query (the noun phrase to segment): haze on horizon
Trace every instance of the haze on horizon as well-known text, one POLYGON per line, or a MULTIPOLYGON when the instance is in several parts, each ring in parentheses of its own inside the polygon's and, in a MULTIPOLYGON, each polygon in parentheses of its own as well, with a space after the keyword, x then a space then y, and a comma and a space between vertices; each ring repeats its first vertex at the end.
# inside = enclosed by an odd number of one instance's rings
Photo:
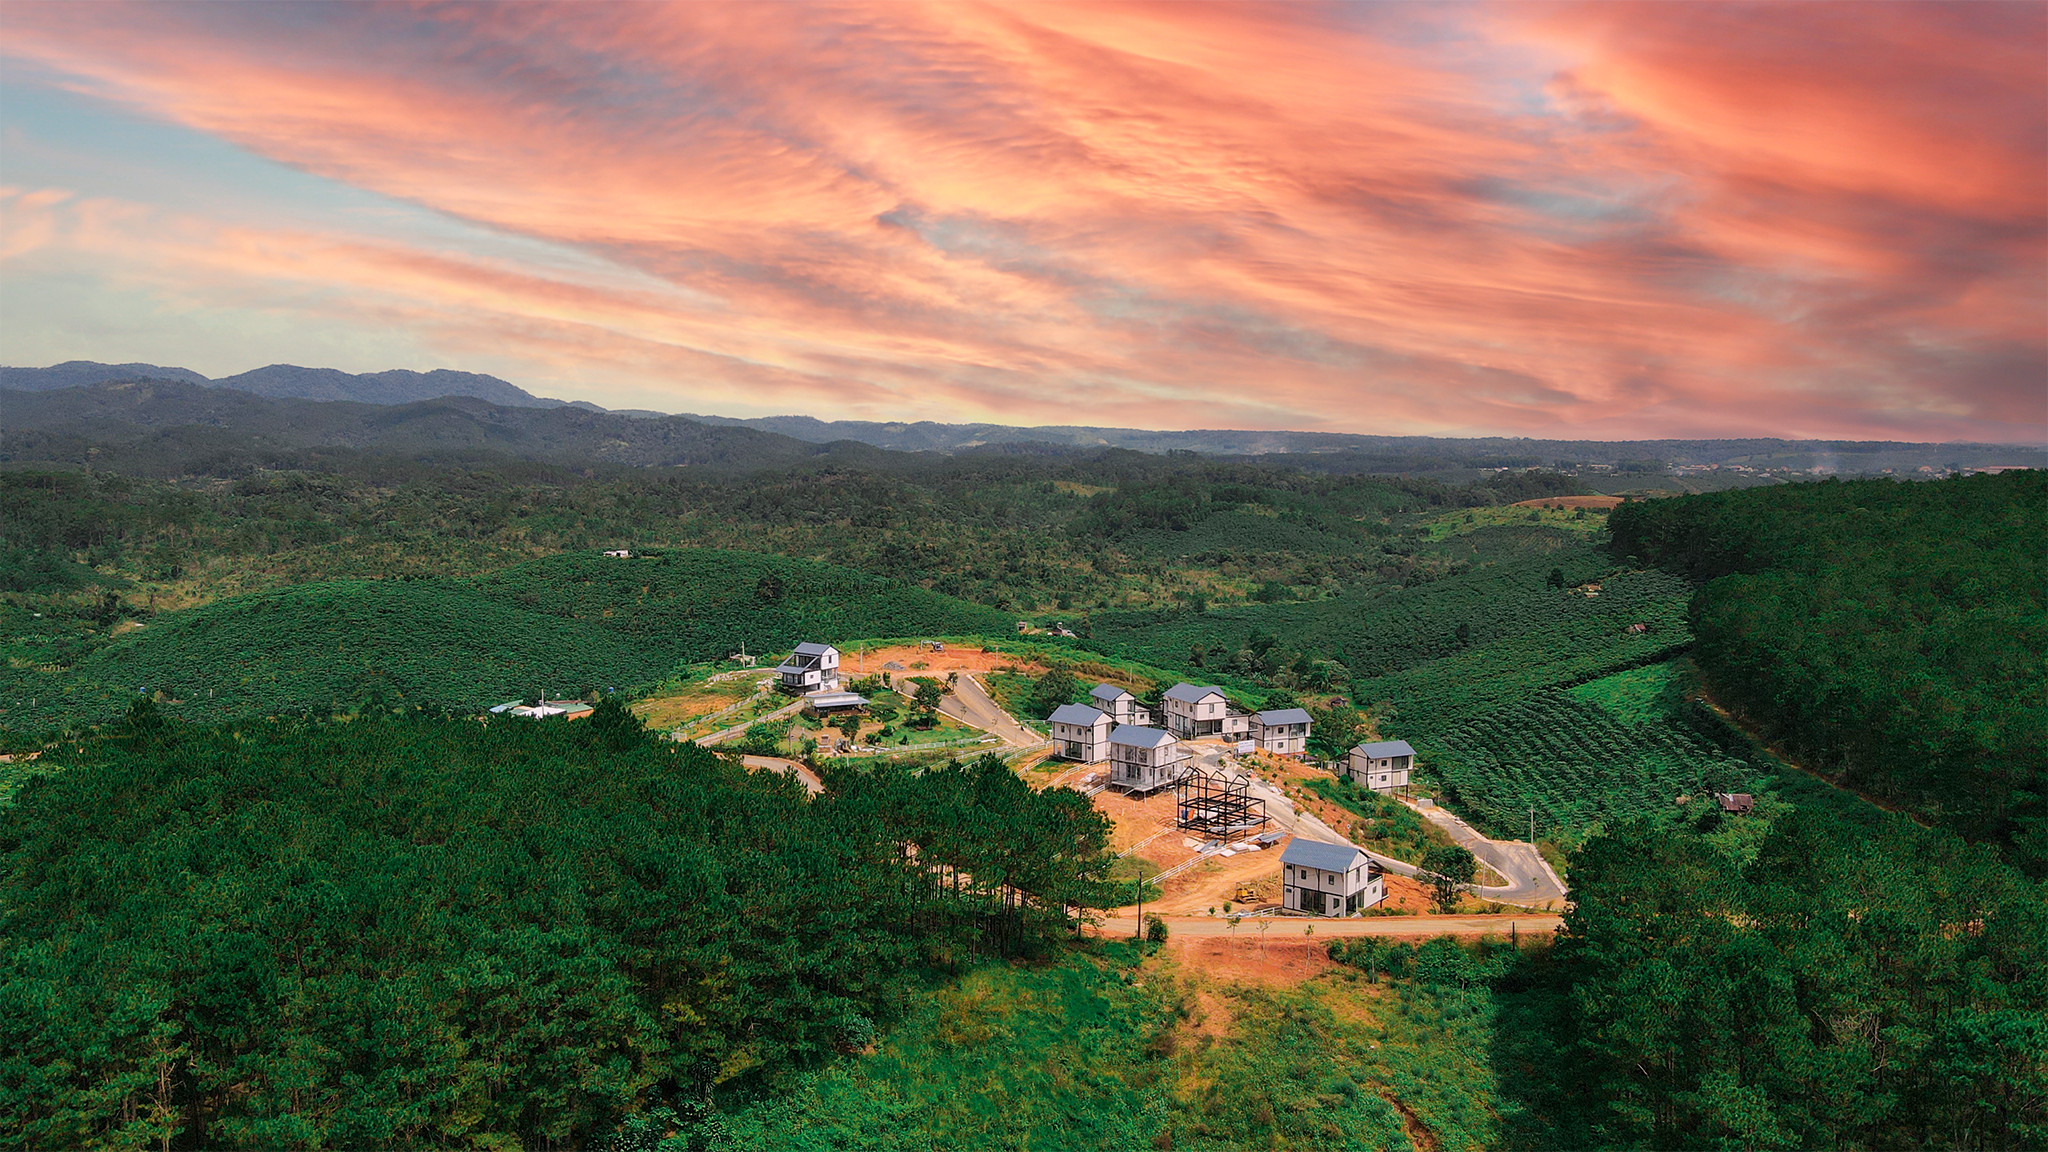
POLYGON ((2041 442, 2048 435, 2048 8, 2038 4, 664 5, 13 4, 0 11, 0 361, 148 361, 223 376, 276 361, 360 370, 445 367, 493 373, 535 392, 622 408, 833 418, 1591 438, 1746 436, 2041 442))

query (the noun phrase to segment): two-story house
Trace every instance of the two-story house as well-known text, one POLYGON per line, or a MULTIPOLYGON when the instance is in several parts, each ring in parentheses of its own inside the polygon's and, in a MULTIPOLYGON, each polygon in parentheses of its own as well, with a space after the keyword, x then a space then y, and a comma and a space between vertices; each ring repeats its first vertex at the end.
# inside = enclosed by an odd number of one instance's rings
POLYGON ((1109 716, 1115 723, 1148 726, 1154 722, 1149 709, 1145 708, 1132 693, 1125 689, 1108 683, 1100 683, 1089 693, 1093 705, 1109 716))
POLYGON ((1163 697, 1166 728, 1181 739, 1212 737, 1228 740, 1242 740, 1248 733, 1248 717, 1231 709, 1221 689, 1213 686, 1197 686, 1182 682, 1167 690, 1163 697))
POLYGON ((1389 792, 1408 787, 1415 754, 1414 749, 1405 741, 1396 740, 1359 744, 1349 751, 1345 772, 1361 786, 1379 792, 1389 792))
POLYGON ((1110 716, 1095 708, 1079 704, 1065 704, 1055 709, 1048 718, 1056 754, 1062 758, 1087 763, 1093 763, 1108 757, 1109 737, 1116 723, 1110 716))
POLYGON ((1308 712, 1300 707, 1256 712, 1249 719, 1249 737, 1260 750, 1283 755, 1297 755, 1305 753, 1312 723, 1308 712))
POLYGON ((1148 793, 1175 784, 1187 770, 1189 754, 1173 734, 1159 729, 1130 725, 1117 725, 1107 738, 1111 765, 1109 786, 1130 793, 1148 793))
POLYGON ((774 668, 779 680, 778 687, 785 693, 804 695, 821 691, 837 691, 840 683, 840 652, 830 645, 811 643, 798 643, 788 661, 774 668))
POLYGON ((1380 867, 1365 852, 1349 844, 1330 844, 1296 837, 1282 854, 1282 908, 1326 916, 1347 916, 1371 907, 1385 900, 1385 884, 1380 867))

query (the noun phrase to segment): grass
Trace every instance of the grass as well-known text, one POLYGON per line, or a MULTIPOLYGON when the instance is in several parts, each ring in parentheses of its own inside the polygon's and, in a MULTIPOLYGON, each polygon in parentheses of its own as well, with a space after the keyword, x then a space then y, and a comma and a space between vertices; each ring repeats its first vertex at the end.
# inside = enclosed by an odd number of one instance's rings
POLYGON ((1627 724, 1638 725, 1654 722, 1671 714, 1673 707, 1698 680, 1689 660, 1677 659, 1628 670, 1582 684, 1567 691, 1573 698, 1597 706, 1627 724))
POLYGON ((729 1146, 811 1150, 979 1148, 1050 1149, 1403 1149, 1413 1147, 1403 1109, 1439 1148, 1486 1148, 1496 1137, 1489 1052, 1490 994, 1480 990, 1431 988, 1411 981, 1370 982, 1354 969, 1337 969, 1287 988, 1219 980, 1164 953, 1140 965, 1135 945, 1120 943, 1080 946, 1049 964, 983 967, 915 1007, 868 1052, 841 1060, 806 1078, 785 1098, 737 1103, 722 1119, 729 1146))
POLYGON ((1422 541, 1435 542, 1492 528, 1537 526, 1591 539, 1606 531, 1605 512, 1590 510, 1581 518, 1572 510, 1498 506, 1450 511, 1419 521, 1412 530, 1422 541))
POLYGON ((1359 822, 1351 831, 1353 840, 1381 854, 1416 864, 1431 847, 1456 843, 1445 832, 1413 810, 1396 801, 1360 787, 1348 777, 1336 778, 1311 778, 1305 783, 1308 788, 1356 816, 1359 822))

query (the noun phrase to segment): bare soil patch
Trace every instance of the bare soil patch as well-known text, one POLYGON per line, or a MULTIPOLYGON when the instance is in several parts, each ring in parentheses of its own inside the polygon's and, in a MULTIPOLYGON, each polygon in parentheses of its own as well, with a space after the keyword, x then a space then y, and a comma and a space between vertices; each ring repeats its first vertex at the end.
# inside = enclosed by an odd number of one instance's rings
POLYGON ((1246 920, 1232 936, 1171 937, 1164 948, 1185 971, 1199 973, 1208 980, 1274 986, 1292 986, 1338 968, 1327 956, 1326 941, 1305 935, 1302 928, 1312 921, 1273 920, 1262 942, 1257 922, 1246 920))
POLYGON ((915 644, 842 651, 841 674, 849 679, 882 672, 886 663, 894 662, 903 666, 903 671, 889 671, 897 679, 936 675, 940 677, 951 671, 986 673, 1003 666, 1028 666, 1034 672, 1040 670, 1027 659, 999 653, 983 653, 978 646, 949 646, 946 652, 920 651, 915 644))

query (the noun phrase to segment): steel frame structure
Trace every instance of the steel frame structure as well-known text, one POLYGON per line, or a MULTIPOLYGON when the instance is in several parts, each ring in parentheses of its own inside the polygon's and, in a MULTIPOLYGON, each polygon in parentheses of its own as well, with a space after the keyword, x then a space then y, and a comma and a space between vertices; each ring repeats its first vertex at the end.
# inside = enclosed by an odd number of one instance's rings
POLYGON ((1193 768, 1175 784, 1176 827, 1199 835, 1204 839, 1229 843, 1248 838, 1266 829, 1270 822, 1264 800, 1251 796, 1247 779, 1235 778, 1221 772, 1212 774, 1193 768))

